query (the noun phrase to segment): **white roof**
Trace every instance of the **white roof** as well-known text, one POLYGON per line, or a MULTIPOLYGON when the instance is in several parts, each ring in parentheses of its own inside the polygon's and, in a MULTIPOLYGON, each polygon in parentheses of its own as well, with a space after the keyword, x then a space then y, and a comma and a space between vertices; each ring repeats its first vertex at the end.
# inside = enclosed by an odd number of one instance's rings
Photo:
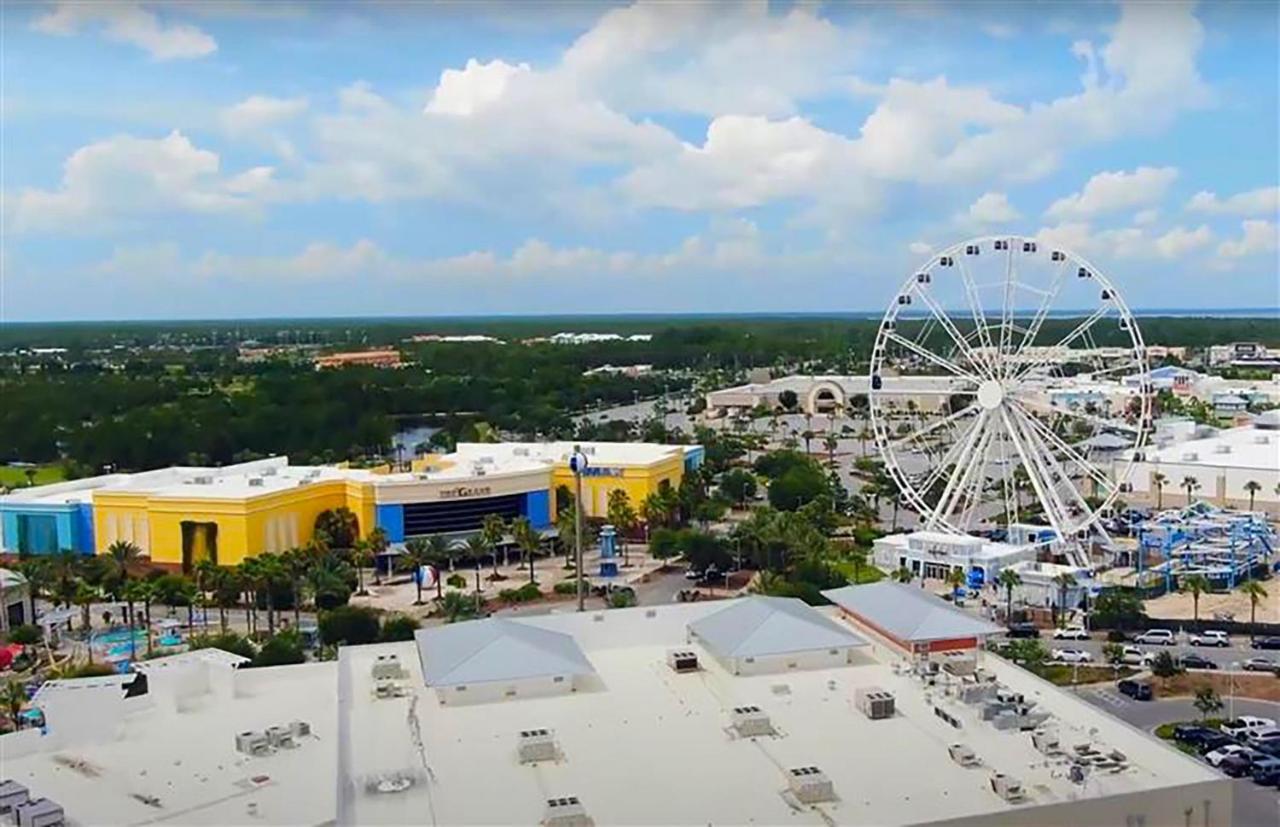
POLYGON ((135 661, 132 667, 134 671, 148 673, 200 663, 228 666, 234 668, 249 662, 249 658, 216 648, 204 648, 147 660, 135 661))
POLYGON ((709 615, 689 624, 689 631, 717 656, 728 658, 767 656, 866 645, 867 641, 812 608, 798 598, 751 596, 735 600, 709 615))
POLYGON ((419 630, 415 635, 426 684, 433 686, 450 686, 560 675, 592 674, 594 669, 571 636, 500 618, 492 618, 459 623, 419 630))
POLYGON ((988 635, 1000 632, 1001 628, 958 609, 940 598, 919 587, 886 580, 874 583, 828 590, 821 593, 838 606, 902 641, 923 642, 988 635))
MULTIPOLYGON (((1220 430, 1208 436, 1171 442, 1155 446, 1147 446, 1144 450, 1146 462, 1247 469, 1280 472, 1280 434, 1271 428, 1259 427, 1256 421, 1253 425, 1220 430), (1196 459, 1189 459, 1188 454, 1196 454, 1196 459)), ((1128 457, 1130 452, 1122 452, 1121 456, 1128 457)))
POLYGON ((483 456, 493 457, 497 463, 507 463, 519 458, 561 465, 567 464, 576 444, 587 457, 589 466, 647 466, 668 459, 674 455, 681 455, 692 446, 650 443, 566 441, 548 442, 457 443, 455 455, 468 460, 483 456))

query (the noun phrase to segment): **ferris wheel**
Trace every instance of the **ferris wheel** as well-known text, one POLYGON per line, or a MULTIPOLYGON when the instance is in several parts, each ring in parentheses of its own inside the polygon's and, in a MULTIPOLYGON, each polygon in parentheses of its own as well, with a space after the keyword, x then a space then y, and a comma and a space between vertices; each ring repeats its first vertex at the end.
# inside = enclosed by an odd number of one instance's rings
POLYGON ((1116 287, 1101 271, 1070 251, 1021 236, 976 237, 941 251, 912 273, 895 295, 879 327, 870 362, 869 411, 876 445, 904 503, 921 513, 923 529, 960 534, 1030 521, 1046 526, 1046 542, 1061 541, 1084 566, 1079 543, 1100 528, 1101 513, 1128 489, 1127 480, 1151 429, 1152 393, 1145 346, 1137 323, 1116 287))

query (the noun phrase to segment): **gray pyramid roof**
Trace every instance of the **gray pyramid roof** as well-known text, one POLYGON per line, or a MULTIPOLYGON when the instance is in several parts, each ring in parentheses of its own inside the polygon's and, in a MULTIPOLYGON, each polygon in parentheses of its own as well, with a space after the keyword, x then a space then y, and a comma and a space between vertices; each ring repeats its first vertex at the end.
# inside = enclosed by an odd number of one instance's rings
POLYGON ((448 686, 560 675, 594 674, 594 669, 572 636, 501 618, 490 618, 418 630, 415 635, 425 681, 430 686, 448 686))
POLYGON ((1003 631, 999 627, 956 608, 947 602, 919 587, 886 580, 870 584, 844 587, 823 591, 823 595, 843 609, 855 614, 899 640, 917 642, 986 635, 1003 631))
POLYGON ((734 600, 724 608, 689 624, 688 628, 715 655, 728 658, 776 655, 843 647, 866 645, 866 640, 796 598, 752 596, 734 600))

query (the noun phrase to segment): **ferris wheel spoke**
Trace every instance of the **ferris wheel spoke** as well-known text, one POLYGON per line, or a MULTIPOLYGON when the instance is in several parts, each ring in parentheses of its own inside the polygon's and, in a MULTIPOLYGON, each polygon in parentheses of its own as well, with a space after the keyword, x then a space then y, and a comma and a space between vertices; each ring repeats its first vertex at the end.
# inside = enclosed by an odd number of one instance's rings
POLYGON ((1036 418, 1015 402, 1013 408, 1033 429, 1039 432, 1044 439, 1054 445, 1067 456, 1069 460, 1075 463, 1090 477, 1111 491, 1118 492, 1118 488, 1104 472, 1077 451, 1050 428, 1036 418))
MULTIPOLYGON (((1065 525, 1072 525, 1070 509, 1062 499, 1061 490, 1065 490, 1075 502, 1075 507, 1081 510, 1081 521, 1073 527, 1083 524, 1091 510, 1072 482, 1071 478, 1053 454, 1042 441, 1035 439, 1033 434, 1028 431, 1024 421, 1024 433, 1028 438, 1042 469, 1050 481, 1049 490, 1062 517, 1065 525)), ((1019 415, 1015 409, 1013 418, 1017 419, 1019 415)))
POLYGON ((975 413, 981 410, 981 406, 974 403, 942 419, 934 421, 928 425, 889 442, 889 447, 895 450, 906 446, 911 442, 920 438, 965 417, 975 413))
POLYGON ((988 367, 971 348, 967 337, 961 333, 944 309, 936 302, 926 289, 922 288, 914 291, 928 306, 941 327, 949 334, 956 346, 969 362, 974 371, 985 378, 989 378, 987 371, 988 367))
MULTIPOLYGON (((1057 492, 1057 486, 1052 488, 1058 506, 1064 515, 1065 523, 1072 526, 1076 532, 1091 524, 1093 510, 1075 486, 1071 478, 1051 450, 1043 450, 1041 454, 1041 461, 1051 467, 1058 476, 1061 487, 1065 489, 1074 501, 1081 514, 1080 520, 1072 525, 1070 512, 1057 492)), ((1086 567, 1089 563, 1087 555, 1083 554, 1080 549, 1073 544, 1069 544, 1069 553, 1077 565, 1086 567)), ((1014 418, 1022 417, 1026 426, 1031 416, 1014 408, 1014 418)), ((1045 449, 1044 444, 1040 442, 1039 447, 1045 449)))
POLYGON ((1059 517, 1052 507, 1050 495, 1041 479, 1041 472, 1038 465, 1033 462, 1029 446, 1025 446, 1006 409, 1001 407, 1000 411, 1003 423, 1008 431, 1013 444, 1023 464, 1024 471, 1052 526, 1061 538, 1066 539, 1066 534, 1059 517))
POLYGON ((1000 421, 1000 429, 1001 487, 1003 495, 1006 523, 1006 527, 1016 521, 1018 506, 1016 499, 1017 494, 1016 487, 1011 488, 1010 481, 1011 470, 1010 459, 1008 452, 1009 438, 1007 430, 1000 421))
POLYGON ((968 532, 976 512, 983 503, 982 495, 986 481, 987 456, 995 435, 994 420, 989 425, 982 444, 976 453, 974 461, 969 464, 973 472, 970 484, 964 488, 964 498, 959 515, 959 519, 964 530, 968 532))
MULTIPOLYGON (((970 468, 968 463, 975 447, 985 434, 984 426, 989 415, 988 411, 984 409, 968 432, 960 450, 952 463, 943 462, 935 472, 940 476, 949 464, 954 466, 952 475, 945 486, 938 502, 927 523, 927 527, 933 528, 947 512, 946 508, 958 483, 966 477, 970 468)), ((927 492, 932 488, 932 484, 923 490, 927 492)))
POLYGON ((997 370, 1002 378, 1008 378, 1010 374, 1011 357, 1011 335, 1013 291, 1016 283, 1016 273, 1013 254, 1013 245, 1006 244, 1006 254, 1004 286, 1001 313, 1000 346, 997 356, 999 360, 997 370))
POLYGON ((1026 331, 1016 353, 1022 353, 1032 346, 1049 312, 1061 289, 1064 275, 1069 265, 1069 260, 1065 256, 1060 266, 1054 274, 1049 290, 1045 292, 1034 316, 1026 331))
POLYGON ((979 340, 980 347, 984 348, 984 352, 990 354, 994 348, 990 335, 989 327, 985 313, 981 306, 981 300, 975 283, 969 273, 963 257, 957 257, 956 259, 964 289, 979 340))
POLYGON ((1014 400, 1020 405, 1089 422, 1098 427, 1135 433, 1141 432, 1139 428, 1121 420, 1112 420, 1064 407, 1056 407, 1050 404, 1021 395, 1014 395, 1014 400))
POLYGON ((1045 367, 1060 353, 1067 351, 1073 342, 1081 337, 1095 324, 1103 318, 1114 308, 1107 303, 1101 306, 1069 333, 1055 344, 1047 347, 1042 355, 1037 359, 1033 360, 1030 366, 1015 374, 1015 379, 1021 379, 1040 367, 1045 367))
POLYGON ((977 386, 981 384, 982 380, 947 359, 936 354, 908 339, 892 331, 885 331, 885 337, 901 345, 925 359, 963 379, 967 380, 977 386))

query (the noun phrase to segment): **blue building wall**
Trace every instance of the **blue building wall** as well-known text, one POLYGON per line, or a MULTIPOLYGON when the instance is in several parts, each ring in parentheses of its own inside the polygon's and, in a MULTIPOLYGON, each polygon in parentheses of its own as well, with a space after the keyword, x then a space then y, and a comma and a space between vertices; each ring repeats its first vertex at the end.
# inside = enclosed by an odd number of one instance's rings
POLYGON ((404 509, 402 505, 396 504, 378 504, 375 509, 375 522, 377 526, 382 528, 391 542, 401 542, 405 541, 404 524, 404 509))
POLYGON ((701 446, 692 446, 685 450, 684 461, 684 467, 686 471, 691 471, 695 470, 701 466, 705 458, 705 449, 701 446))
POLYGON ((551 498, 549 490, 545 489, 526 493, 524 502, 523 513, 535 529, 542 530, 551 527, 551 498))
POLYGON ((21 518, 52 518, 54 525, 54 540, 52 548, 36 549, 31 553, 52 554, 64 550, 71 550, 84 554, 93 554, 92 515, 91 507, 87 504, 80 506, 74 503, 53 505, 32 503, 0 504, 0 529, 3 533, 2 544, 7 551, 19 552, 19 522, 21 518), (81 524, 81 519, 87 519, 89 524, 87 538, 81 524), (80 515, 83 508, 87 517, 80 515))
POLYGON ((96 547, 94 529, 93 508, 91 503, 80 503, 75 508, 74 550, 89 555, 93 554, 96 547))

